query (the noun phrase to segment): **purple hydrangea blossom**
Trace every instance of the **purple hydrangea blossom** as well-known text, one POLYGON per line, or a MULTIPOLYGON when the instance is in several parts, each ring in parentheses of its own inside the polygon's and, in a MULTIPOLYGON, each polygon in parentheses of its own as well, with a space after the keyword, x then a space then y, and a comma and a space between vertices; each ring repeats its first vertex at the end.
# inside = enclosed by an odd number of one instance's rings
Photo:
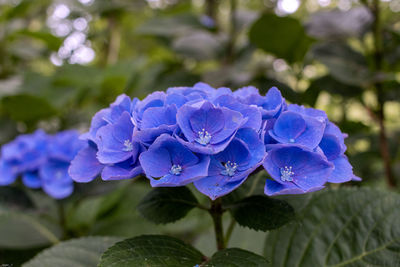
POLYGON ((265 149, 261 140, 257 132, 250 128, 243 128, 238 131, 235 137, 226 149, 211 157, 210 167, 208 171, 208 177, 198 180, 194 184, 198 190, 209 197, 214 200, 221 196, 229 193, 241 185, 251 173, 261 165, 265 156, 265 149))
POLYGON ((41 130, 39 130, 32 134, 21 135, 11 142, 3 146, 0 161, 0 185, 8 185, 13 183, 20 175, 25 186, 36 189, 41 188, 49 195, 57 199, 61 199, 67 197, 73 193, 73 181, 68 173, 68 169, 70 162, 76 155, 79 150, 84 146, 84 142, 78 138, 79 134, 75 131, 64 131, 52 136, 47 134, 41 130))
POLYGON ((272 145, 268 153, 263 165, 274 181, 267 181, 265 189, 265 194, 269 195, 286 194, 295 194, 304 193, 321 189, 327 181, 328 177, 332 174, 334 167, 321 153, 313 152, 300 146, 290 145, 272 145))
MULTIPOLYGON (((290 194, 299 194, 319 190, 325 186, 327 182, 339 183, 357 179, 345 154, 344 134, 331 122, 323 111, 292 104, 288 105, 278 89, 273 86, 264 97, 257 88, 249 86, 233 91, 227 87, 214 88, 204 83, 198 83, 191 87, 173 87, 164 92, 154 92, 142 100, 132 99, 123 94, 107 108, 100 111, 94 115, 89 132, 81 136, 88 143, 76 156, 69 169, 70 176, 77 182, 88 182, 94 179, 100 174, 103 180, 128 179, 143 174, 149 179, 152 186, 182 186, 192 182, 200 192, 214 199, 225 195, 239 187, 261 164, 273 179, 266 179, 265 193, 269 195, 290 194)), ((5 173, 13 169, 7 164, 0 162, 5 173)), ((27 176, 26 180, 34 180, 27 176)))
POLYGON ((140 156, 140 163, 150 181, 152 186, 181 186, 192 182, 196 180, 207 176, 210 162, 210 157, 207 155, 203 155, 194 153, 183 145, 170 135, 163 134, 151 145, 147 151, 143 152, 140 156))

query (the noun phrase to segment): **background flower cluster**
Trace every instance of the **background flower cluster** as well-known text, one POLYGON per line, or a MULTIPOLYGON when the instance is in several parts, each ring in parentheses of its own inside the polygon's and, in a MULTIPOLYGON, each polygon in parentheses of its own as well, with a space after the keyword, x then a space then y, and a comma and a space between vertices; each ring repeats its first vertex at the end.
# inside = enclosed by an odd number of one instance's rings
POLYGON ((216 89, 204 83, 198 83, 191 87, 173 87, 164 92, 156 91, 140 101, 121 94, 109 108, 100 110, 92 119, 90 130, 80 137, 87 141, 87 146, 80 151, 72 162, 69 171, 70 176, 77 182, 88 182, 94 179, 100 174, 103 180, 116 180, 132 178, 144 173, 153 187, 174 187, 193 183, 198 190, 213 199, 227 194, 241 185, 250 174, 263 167, 273 179, 266 179, 265 194, 269 195, 306 193, 322 189, 327 182, 340 183, 360 179, 353 174, 352 167, 344 154, 346 147, 344 143, 345 135, 331 122, 323 111, 287 103, 277 88, 272 87, 264 97, 255 87, 244 87, 233 92, 228 88, 223 87, 216 89))
POLYGON ((79 133, 73 130, 60 132, 54 135, 47 135, 43 130, 38 130, 31 134, 21 135, 11 142, 2 146, 1 150, 0 167, 0 184, 2 186, 11 184, 16 180, 18 176, 22 176, 22 181, 25 186, 36 189, 41 188, 49 195, 54 198, 59 199, 65 198, 72 194, 74 188, 73 181, 68 173, 68 168, 72 159, 74 158, 78 151, 85 146, 85 142, 79 139, 79 133))

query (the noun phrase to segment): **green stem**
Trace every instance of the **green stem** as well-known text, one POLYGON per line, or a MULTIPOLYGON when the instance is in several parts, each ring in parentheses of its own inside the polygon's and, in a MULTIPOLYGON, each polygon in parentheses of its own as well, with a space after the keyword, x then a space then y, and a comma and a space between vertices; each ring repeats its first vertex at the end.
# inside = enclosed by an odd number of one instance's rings
POLYGON ((63 204, 62 200, 58 200, 57 203, 58 212, 59 218, 59 225, 60 225, 63 232, 63 234, 62 239, 66 239, 68 234, 67 232, 66 223, 65 213, 64 202, 63 204))
POLYGON ((224 241, 227 246, 229 242, 232 235, 234 229, 236 225, 236 220, 233 218, 231 218, 231 220, 226 232, 224 241))
POLYGON ((212 201, 211 206, 209 212, 213 220, 217 248, 218 250, 222 250, 226 248, 225 243, 223 231, 222 216, 224 211, 222 207, 222 202, 220 198, 219 198, 214 201, 212 201))
MULTIPOLYGON (((251 196, 254 192, 256 188, 258 182, 261 178, 263 174, 262 170, 256 170, 255 177, 252 184, 250 189, 246 196, 246 197, 251 196)), ((226 246, 228 244, 234 229, 236 225, 236 220, 233 218, 231 218, 231 221, 226 232, 225 237, 225 242, 226 246)))

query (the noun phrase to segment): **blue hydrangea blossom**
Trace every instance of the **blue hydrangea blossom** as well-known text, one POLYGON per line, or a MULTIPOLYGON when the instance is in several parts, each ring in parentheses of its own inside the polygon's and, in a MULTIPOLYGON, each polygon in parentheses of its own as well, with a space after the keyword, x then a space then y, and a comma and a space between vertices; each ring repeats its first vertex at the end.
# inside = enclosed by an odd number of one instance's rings
POLYGON ((36 189, 41 188, 49 195, 57 199, 61 199, 67 197, 73 193, 73 181, 68 173, 70 162, 76 155, 79 150, 83 148, 84 142, 80 140, 78 132, 74 131, 64 131, 52 136, 47 134, 41 130, 37 130, 34 134, 19 135, 15 140, 3 146, 0 161, 0 185, 11 185, 20 175, 25 186, 36 189))
MULTIPOLYGON (((344 143, 345 135, 331 122, 323 111, 292 104, 288 105, 278 89, 274 86, 264 95, 260 94, 258 89, 252 86, 241 88, 235 91, 225 87, 216 89, 204 83, 198 83, 191 87, 172 87, 163 92, 155 92, 140 100, 121 95, 107 108, 96 113, 92 120, 90 130, 80 137, 86 141, 86 145, 76 156, 69 169, 70 176, 77 182, 88 182, 100 175, 103 180, 128 179, 142 174, 148 178, 152 186, 182 186, 192 182, 198 190, 212 199, 218 198, 231 192, 241 185, 254 171, 264 168, 271 176, 266 180, 265 195, 300 194, 320 190, 328 183, 339 183, 360 179, 353 174, 352 168, 345 155, 346 147, 344 143)), ((9 172, 11 167, 1 161, 3 172, 9 172)))

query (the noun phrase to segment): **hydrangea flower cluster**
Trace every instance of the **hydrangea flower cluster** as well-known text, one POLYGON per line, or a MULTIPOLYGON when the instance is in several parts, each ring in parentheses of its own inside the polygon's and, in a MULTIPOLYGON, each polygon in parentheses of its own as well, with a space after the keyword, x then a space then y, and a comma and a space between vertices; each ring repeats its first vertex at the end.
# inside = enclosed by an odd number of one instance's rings
POLYGON ((13 141, 2 146, 1 150, 0 167, 0 186, 12 184, 20 175, 25 186, 36 189, 41 188, 50 196, 57 199, 62 199, 72 194, 74 185, 72 180, 68 173, 68 169, 71 161, 82 148, 86 145, 84 141, 80 140, 78 131, 64 131, 54 135, 47 135, 43 130, 38 130, 32 134, 20 135, 13 141))
POLYGON ((145 174, 153 187, 174 187, 193 183, 198 190, 213 200, 229 193, 241 185, 256 169, 264 167, 272 178, 266 181, 265 194, 270 195, 307 193, 321 189, 327 182, 338 183, 360 179, 353 175, 352 168, 344 154, 346 147, 344 143, 345 136, 338 127, 329 121, 325 112, 292 104, 288 105, 278 89, 273 86, 264 97, 255 87, 244 87, 233 92, 228 88, 223 87, 216 89, 204 83, 199 83, 191 87, 178 87, 170 88, 165 92, 154 92, 142 100, 136 98, 132 100, 127 95, 121 95, 108 108, 100 110, 92 119, 90 130, 81 137, 87 141, 88 146, 81 150, 72 162, 69 171, 71 177, 78 182, 89 182, 101 174, 102 180, 113 180, 126 179, 145 174))

